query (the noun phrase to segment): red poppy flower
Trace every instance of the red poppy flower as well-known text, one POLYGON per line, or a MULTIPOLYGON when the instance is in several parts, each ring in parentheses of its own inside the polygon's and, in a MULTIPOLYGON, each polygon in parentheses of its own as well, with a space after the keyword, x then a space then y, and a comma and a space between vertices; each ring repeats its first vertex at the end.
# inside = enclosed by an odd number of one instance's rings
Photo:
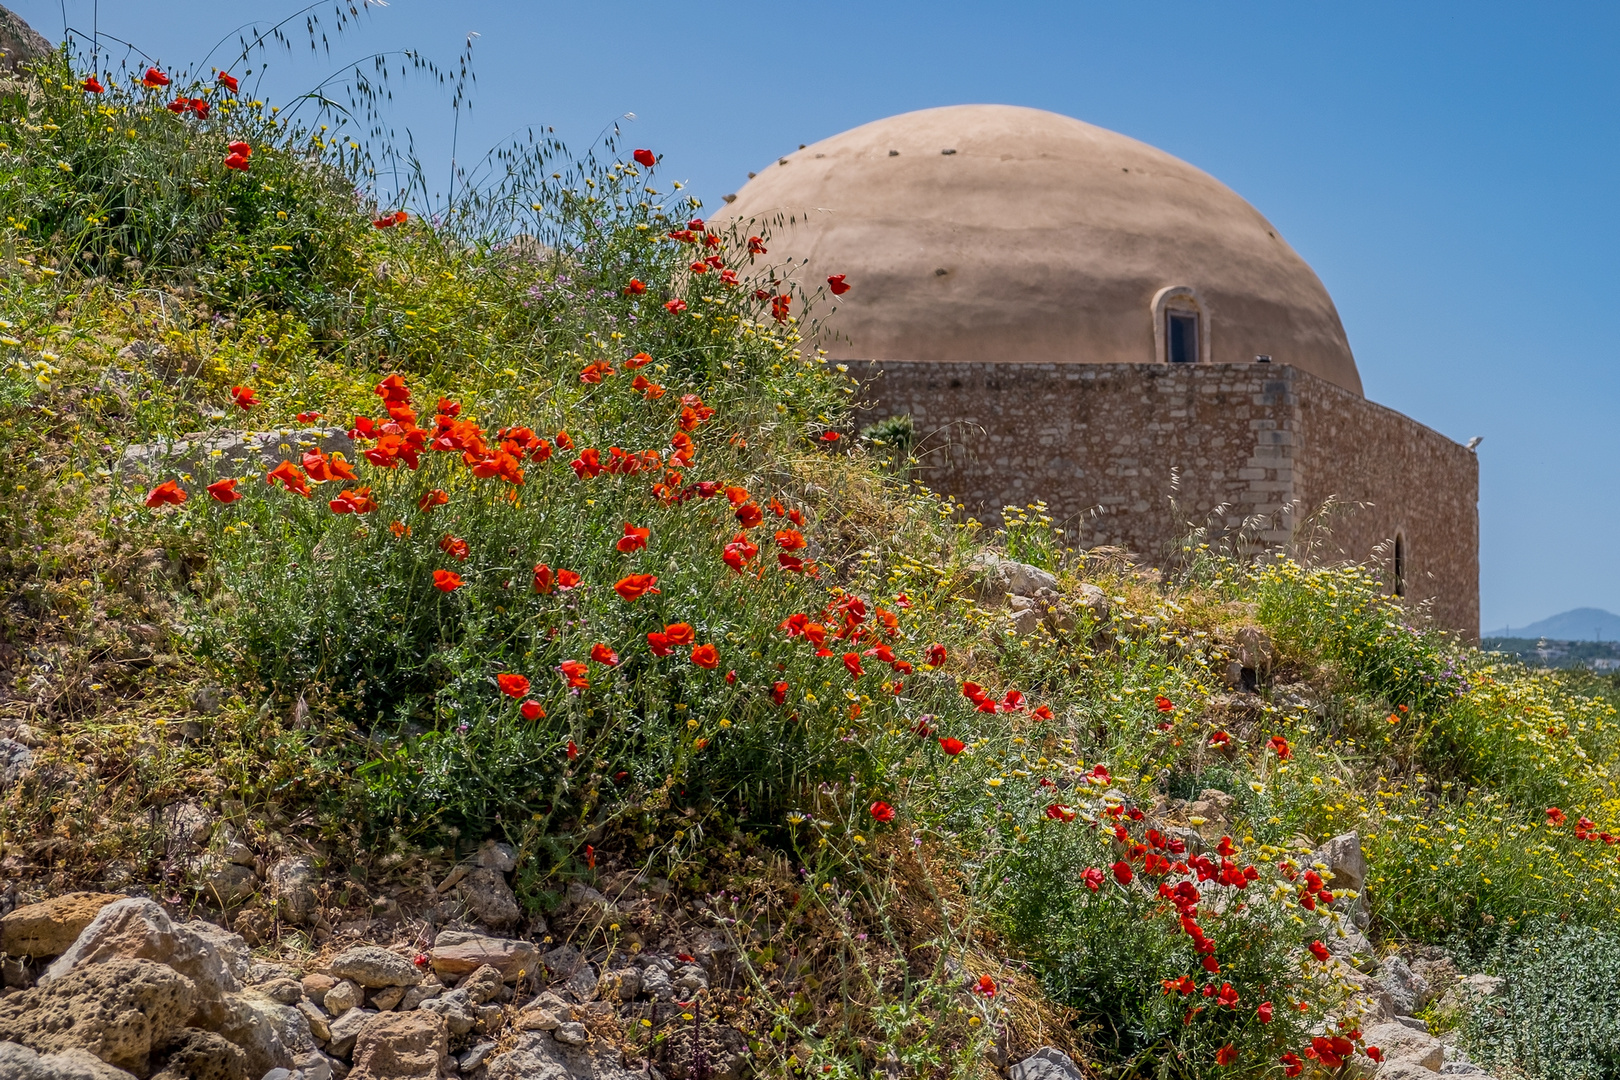
POLYGON ((671 313, 679 313, 687 310, 687 306, 683 299, 675 298, 666 302, 664 305, 671 313))
POLYGON ((401 521, 396 520, 390 523, 390 531, 395 538, 411 535, 411 529, 401 521))
POLYGON ((869 806, 869 812, 872 818, 881 823, 890 823, 896 818, 896 810, 888 803, 881 801, 876 801, 869 806))
POLYGON ((667 633, 659 631, 653 631, 646 635, 650 650, 656 656, 662 658, 673 654, 674 648, 667 633))
POLYGON ((342 491, 338 497, 329 501, 329 508, 336 514, 363 514, 378 510, 378 505, 370 496, 371 488, 368 486, 342 491))
POLYGON ((590 656, 593 661, 610 667, 619 665, 619 657, 611 648, 602 643, 597 643, 592 646, 590 656))
POLYGON ((1155 699, 1156 708, 1161 712, 1171 712, 1175 707, 1173 702, 1168 698, 1162 695, 1158 695, 1155 699))
POLYGON ((683 622, 679 622, 665 626, 664 632, 671 644, 678 646, 692 644, 695 640, 695 630, 691 625, 683 622))
POLYGON ((253 388, 246 386, 232 386, 230 392, 235 403, 246 412, 261 402, 255 397, 256 392, 253 388))
POLYGON ((419 512, 430 513, 434 507, 447 504, 449 500, 446 492, 441 489, 435 488, 423 494, 418 502, 419 512))
POLYGON ((178 115, 189 111, 191 104, 190 99, 182 96, 170 102, 165 106, 168 110, 178 115))
POLYGON ((1311 943, 1308 948, 1311 954, 1320 962, 1327 963, 1331 955, 1327 947, 1319 940, 1311 943))
POLYGON ((795 530, 778 530, 775 534, 775 539, 778 545, 787 550, 801 550, 807 546, 807 542, 803 534, 795 530))
POLYGON ((581 372, 579 381, 590 384, 599 384, 605 376, 613 374, 614 370, 611 365, 604 361, 596 361, 586 366, 581 372))
POLYGON ((520 708, 520 713, 525 720, 533 721, 544 718, 546 714, 542 706, 537 701, 529 700, 523 702, 520 708))
POLYGON ((1216 1065, 1224 1067, 1233 1064, 1238 1058, 1238 1053, 1231 1043, 1227 1043, 1217 1050, 1215 1057, 1216 1065))
POLYGON ((1304 1070, 1303 1062, 1297 1054, 1290 1052, 1283 1055, 1279 1060, 1285 1067, 1285 1077, 1294 1078, 1300 1076, 1304 1070))
POLYGON ((156 89, 169 85, 171 81, 167 75, 155 67, 149 67, 141 80, 143 85, 149 89, 156 89))
POLYGON ((528 693, 531 684, 528 678, 520 674, 501 673, 497 677, 497 682, 502 693, 515 699, 521 699, 528 693))
POLYGON ((96 76, 93 74, 84 79, 81 85, 83 90, 91 93, 100 94, 104 92, 105 88, 99 81, 96 76))
POLYGON ((573 740, 569 740, 566 745, 565 751, 568 761, 576 761, 580 753, 577 745, 573 740))
POLYGON ((375 228, 380 230, 394 227, 396 223, 393 214, 385 214, 371 222, 375 228))
POLYGON ((635 149, 632 155, 635 161, 642 166, 649 168, 653 167, 656 163, 657 158, 653 152, 647 149, 635 149))
POLYGON ((717 648, 711 642, 693 646, 690 656, 691 661, 698 666, 710 670, 717 668, 720 662, 717 648))
POLYGON ((846 669, 853 678, 858 678, 865 673, 861 665, 859 653, 853 652, 847 652, 843 654, 843 663, 846 669))
POLYGON ((790 314, 791 297, 787 295, 778 295, 771 298, 771 314, 775 321, 785 322, 790 314))
POLYGON ((567 591, 577 587, 581 582, 581 576, 575 571, 559 568, 556 574, 556 580, 557 586, 560 590, 567 591))
POLYGON ((759 255, 766 254, 768 250, 764 244, 762 237, 758 236, 750 236, 747 241, 747 252, 751 255, 759 255))
POLYGON ((966 748, 966 744, 962 741, 953 737, 943 737, 938 740, 941 748, 945 753, 951 756, 955 756, 961 753, 966 748))
POLYGON ((836 296, 840 296, 849 291, 852 286, 846 282, 846 275, 842 274, 829 276, 827 279, 829 290, 836 296))
POLYGON ((773 684, 772 691, 772 700, 775 705, 779 706, 784 705, 789 688, 789 684, 784 681, 778 681, 773 684))
POLYGON ((588 666, 584 661, 568 660, 559 664, 558 670, 564 677, 570 689, 581 690, 588 688, 588 666))
POLYGON ((237 78, 223 71, 219 71, 216 75, 216 82, 224 87, 233 94, 237 93, 239 89, 239 82, 237 78))
POLYGON ((184 503, 188 497, 187 493, 181 489, 176 481, 171 480, 163 482, 152 489, 145 500, 145 506, 153 508, 162 505, 179 505, 184 503))
POLYGON ((441 569, 433 571, 433 579, 434 587, 446 593, 450 593, 461 587, 464 583, 460 576, 453 572, 441 569))
MULTIPOLYGON (((241 141, 236 141, 228 144, 227 149, 228 153, 241 156, 245 158, 250 157, 253 152, 252 147, 248 143, 241 141)), ((403 389, 403 384, 398 375, 391 376, 391 378, 400 382, 401 389, 403 389)))
POLYGON ((1379 1047, 1374 1045, 1367 1045, 1364 1050, 1365 1054, 1372 1060, 1378 1063, 1382 1063, 1385 1059, 1383 1053, 1379 1047))
POLYGON ((980 975, 973 985, 973 991, 990 1000, 995 997, 998 991, 997 983, 990 975, 980 975))
POLYGON ((628 522, 623 522, 623 536, 615 544, 617 550, 623 553, 629 553, 646 548, 651 529, 637 527, 628 522))
POLYGON ((288 461, 282 461, 266 475, 267 482, 273 486, 278 480, 290 492, 295 492, 307 498, 311 495, 305 475, 297 467, 288 461))
POLYGON ((466 540, 447 534, 440 539, 438 546, 440 550, 460 561, 464 561, 470 556, 470 549, 466 540))
POLYGON ((706 274, 711 268, 707 262, 701 261, 690 263, 689 269, 692 273, 699 274, 706 274))
POLYGON ((233 153, 227 156, 224 160, 224 165, 227 169, 244 172, 249 170, 249 161, 247 157, 243 155, 233 153))
POLYGON ((1280 760, 1290 760, 1292 756, 1291 746, 1283 736, 1273 736, 1268 739, 1268 745, 1276 754, 1280 760))
POLYGON ((1273 1003, 1269 1001, 1265 1001, 1258 1006, 1256 1011, 1258 1020, 1263 1024, 1268 1024, 1272 1022, 1273 1018, 1273 1003))
POLYGON ((547 595, 552 592, 555 584, 555 575, 548 565, 541 563, 535 566, 533 572, 533 590, 536 594, 547 595))
POLYGON ((1234 1009, 1239 1002, 1239 995, 1230 983, 1223 983, 1216 995, 1216 1001, 1218 1005, 1234 1009))
POLYGON ((735 517, 744 528, 750 528, 758 526, 764 519, 763 512, 755 503, 747 502, 738 507, 735 512, 735 517))
POLYGON ((657 576, 648 574, 632 574, 626 576, 615 583, 614 589, 625 602, 634 602, 649 593, 655 594, 660 591, 656 588, 657 576))
POLYGON ((237 478, 225 478, 207 486, 206 490, 213 499, 222 503, 228 504, 244 497, 234 489, 238 482, 237 478))
POLYGON ((724 549, 722 557, 724 562, 736 572, 741 573, 745 565, 756 556, 759 550, 757 546, 749 542, 745 534, 739 532, 724 549))
POLYGON ((1561 827, 1567 822, 1567 816, 1559 807, 1549 807, 1546 811, 1546 816, 1550 825, 1561 827))
POLYGON ((1231 739, 1230 735, 1223 730, 1219 730, 1212 734, 1209 741, 1210 745, 1219 748, 1226 748, 1230 743, 1231 739))

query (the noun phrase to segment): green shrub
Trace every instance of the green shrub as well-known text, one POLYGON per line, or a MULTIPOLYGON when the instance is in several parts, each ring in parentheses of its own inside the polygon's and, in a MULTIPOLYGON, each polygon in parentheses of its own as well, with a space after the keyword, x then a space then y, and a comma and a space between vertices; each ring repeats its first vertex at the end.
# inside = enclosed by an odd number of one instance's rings
POLYGON ((1496 993, 1473 1007, 1462 1026, 1461 1041, 1472 1059, 1489 1069, 1518 1071, 1534 1080, 1612 1080, 1620 1075, 1620 934, 1613 930, 1569 927, 1535 933, 1507 944, 1492 960, 1490 969, 1505 980, 1496 993))

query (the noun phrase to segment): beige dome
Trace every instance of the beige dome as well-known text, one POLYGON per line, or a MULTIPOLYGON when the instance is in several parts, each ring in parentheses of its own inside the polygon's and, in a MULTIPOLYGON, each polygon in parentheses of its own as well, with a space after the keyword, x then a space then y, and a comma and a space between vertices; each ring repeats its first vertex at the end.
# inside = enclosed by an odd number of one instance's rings
POLYGON ((929 109, 880 120, 806 147, 764 168, 714 220, 750 232, 770 231, 769 263, 814 292, 832 274, 845 274, 852 290, 817 307, 826 317, 819 344, 834 357, 947 362, 1163 362, 1168 354, 1166 309, 1196 316, 1199 359, 1215 362, 1252 362, 1258 354, 1299 367, 1360 395, 1361 382, 1335 306, 1315 273, 1254 208, 1212 176, 1146 144, 1068 117, 1030 108, 977 105, 929 109), (787 270, 787 259, 809 261, 787 270))

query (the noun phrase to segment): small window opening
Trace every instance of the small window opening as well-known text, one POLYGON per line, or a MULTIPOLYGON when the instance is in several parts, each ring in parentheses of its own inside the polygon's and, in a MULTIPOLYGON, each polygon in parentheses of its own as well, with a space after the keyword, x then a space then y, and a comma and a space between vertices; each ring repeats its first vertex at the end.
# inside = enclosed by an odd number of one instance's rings
POLYGON ((1166 326, 1167 358, 1170 363, 1196 363, 1199 357, 1198 332, 1198 314, 1191 312, 1171 310, 1166 312, 1166 326))
POLYGON ((1398 533, 1394 540, 1393 563, 1393 592, 1396 597, 1405 597, 1405 543, 1403 535, 1398 533))

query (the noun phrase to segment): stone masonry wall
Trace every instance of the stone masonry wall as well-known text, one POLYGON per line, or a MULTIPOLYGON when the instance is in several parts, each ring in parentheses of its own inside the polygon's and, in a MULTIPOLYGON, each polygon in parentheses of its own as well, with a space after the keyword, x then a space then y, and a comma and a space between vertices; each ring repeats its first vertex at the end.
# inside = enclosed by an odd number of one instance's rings
POLYGON ((1477 634, 1477 471, 1474 454, 1402 416, 1286 365, 1224 364, 1191 365, 845 362, 865 386, 864 399, 870 419, 910 413, 916 428, 924 482, 959 498, 985 520, 999 520, 1001 507, 1042 499, 1079 545, 1120 545, 1159 563, 1193 526, 1228 534, 1244 527, 1263 542, 1282 545, 1309 536, 1315 558, 1366 558, 1399 527, 1406 539, 1408 595, 1437 598, 1434 612, 1442 624, 1477 634), (1298 524, 1331 496, 1368 506, 1333 512, 1330 531, 1298 524))

